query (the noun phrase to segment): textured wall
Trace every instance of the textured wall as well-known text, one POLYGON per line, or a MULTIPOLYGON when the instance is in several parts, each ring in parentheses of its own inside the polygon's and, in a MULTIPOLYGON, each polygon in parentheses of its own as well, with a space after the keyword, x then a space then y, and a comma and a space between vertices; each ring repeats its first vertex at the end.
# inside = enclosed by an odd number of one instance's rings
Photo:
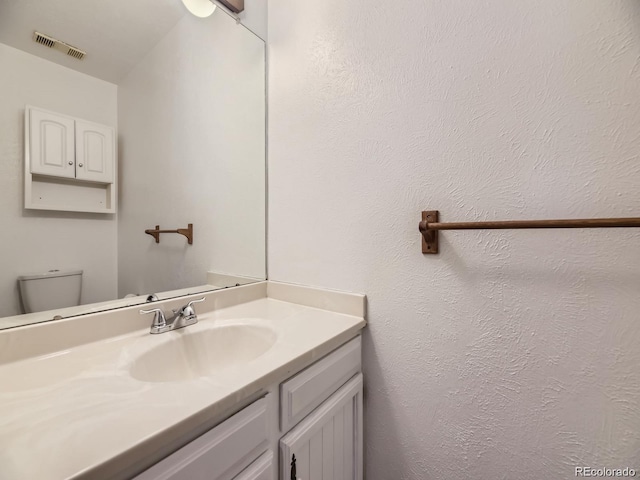
POLYGON ((119 258, 118 287, 120 295, 163 291, 205 284, 207 271, 265 279, 265 43, 220 10, 210 17, 203 20, 187 14, 119 85, 120 167, 121 184, 118 223, 119 258), (189 222, 194 224, 194 243, 190 247, 183 236, 162 235, 160 244, 155 244, 153 238, 144 234, 144 230, 159 224, 163 229, 185 228, 189 222))
POLYGON ((411 0, 392 4, 380 0, 322 1, 271 0, 269 7, 269 278, 367 293, 370 323, 365 337, 366 399, 366 477, 370 480, 407 479, 572 479, 575 465, 640 467, 640 238, 639 230, 448 232, 441 235, 441 255, 422 256, 417 225, 421 209, 439 209, 443 220, 634 216, 640 215, 640 4, 637 0, 505 1, 464 2, 411 0))
POLYGON ((0 43, 0 226, 0 317, 20 314, 21 310, 17 279, 19 275, 53 270, 84 269, 82 303, 91 303, 116 298, 116 271, 117 255, 116 244, 117 224, 114 215, 107 215, 31 210, 24 210, 24 109, 27 104, 117 127, 117 89, 115 85, 83 74, 0 43))

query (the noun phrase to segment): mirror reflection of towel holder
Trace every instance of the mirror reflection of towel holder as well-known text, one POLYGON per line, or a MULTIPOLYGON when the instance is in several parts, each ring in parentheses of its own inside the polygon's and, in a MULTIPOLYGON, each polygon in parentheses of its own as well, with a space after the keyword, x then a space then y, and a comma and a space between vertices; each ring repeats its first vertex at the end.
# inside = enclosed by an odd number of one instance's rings
POLYGON ((145 230, 145 234, 152 235, 155 239, 155 243, 160 243, 160 234, 165 233, 177 233, 183 235, 187 238, 189 245, 193 244, 193 224, 190 223, 186 229, 185 228, 172 230, 160 230, 160 226, 156 225, 155 229, 149 229, 145 230))

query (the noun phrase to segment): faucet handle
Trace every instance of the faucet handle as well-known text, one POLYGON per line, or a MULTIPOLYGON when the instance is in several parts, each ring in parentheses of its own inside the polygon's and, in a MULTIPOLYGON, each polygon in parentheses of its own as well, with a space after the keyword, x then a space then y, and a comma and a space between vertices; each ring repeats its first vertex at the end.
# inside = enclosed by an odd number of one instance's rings
POLYGON ((196 313, 194 307, 193 309, 193 304, 202 302, 206 300, 206 297, 190 301, 188 304, 176 311, 174 313, 188 319, 196 319, 196 313))
POLYGON ((202 298, 190 301, 186 306, 185 308, 192 308, 192 305, 196 303, 200 303, 205 301, 206 299, 206 297, 202 297, 202 298))
POLYGON ((154 318, 152 328, 161 328, 166 327, 166 319, 164 313, 161 308, 153 308, 155 309, 143 310, 139 310, 140 314, 148 314, 155 313, 154 318))

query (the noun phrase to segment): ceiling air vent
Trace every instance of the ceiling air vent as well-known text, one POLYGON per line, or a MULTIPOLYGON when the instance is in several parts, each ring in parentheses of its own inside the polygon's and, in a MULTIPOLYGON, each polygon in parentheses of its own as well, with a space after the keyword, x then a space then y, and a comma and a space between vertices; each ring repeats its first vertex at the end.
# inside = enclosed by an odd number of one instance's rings
POLYGON ((69 56, 70 56, 79 60, 82 60, 87 53, 66 43, 39 32, 35 31, 33 36, 33 40, 38 43, 49 48, 54 48, 69 56))

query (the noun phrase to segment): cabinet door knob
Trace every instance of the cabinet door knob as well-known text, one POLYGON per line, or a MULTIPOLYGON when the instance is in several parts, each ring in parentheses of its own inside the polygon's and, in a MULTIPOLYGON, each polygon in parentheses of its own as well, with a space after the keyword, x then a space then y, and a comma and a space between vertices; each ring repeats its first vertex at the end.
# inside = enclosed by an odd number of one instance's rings
POLYGON ((68 163, 69 165, 73 165, 74 162, 73 161, 69 161, 68 163))
POLYGON ((83 167, 83 163, 79 163, 78 167, 79 165, 79 167, 83 167))
POLYGON ((296 458, 294 453, 292 456, 291 467, 290 480, 297 480, 296 465, 296 458))

